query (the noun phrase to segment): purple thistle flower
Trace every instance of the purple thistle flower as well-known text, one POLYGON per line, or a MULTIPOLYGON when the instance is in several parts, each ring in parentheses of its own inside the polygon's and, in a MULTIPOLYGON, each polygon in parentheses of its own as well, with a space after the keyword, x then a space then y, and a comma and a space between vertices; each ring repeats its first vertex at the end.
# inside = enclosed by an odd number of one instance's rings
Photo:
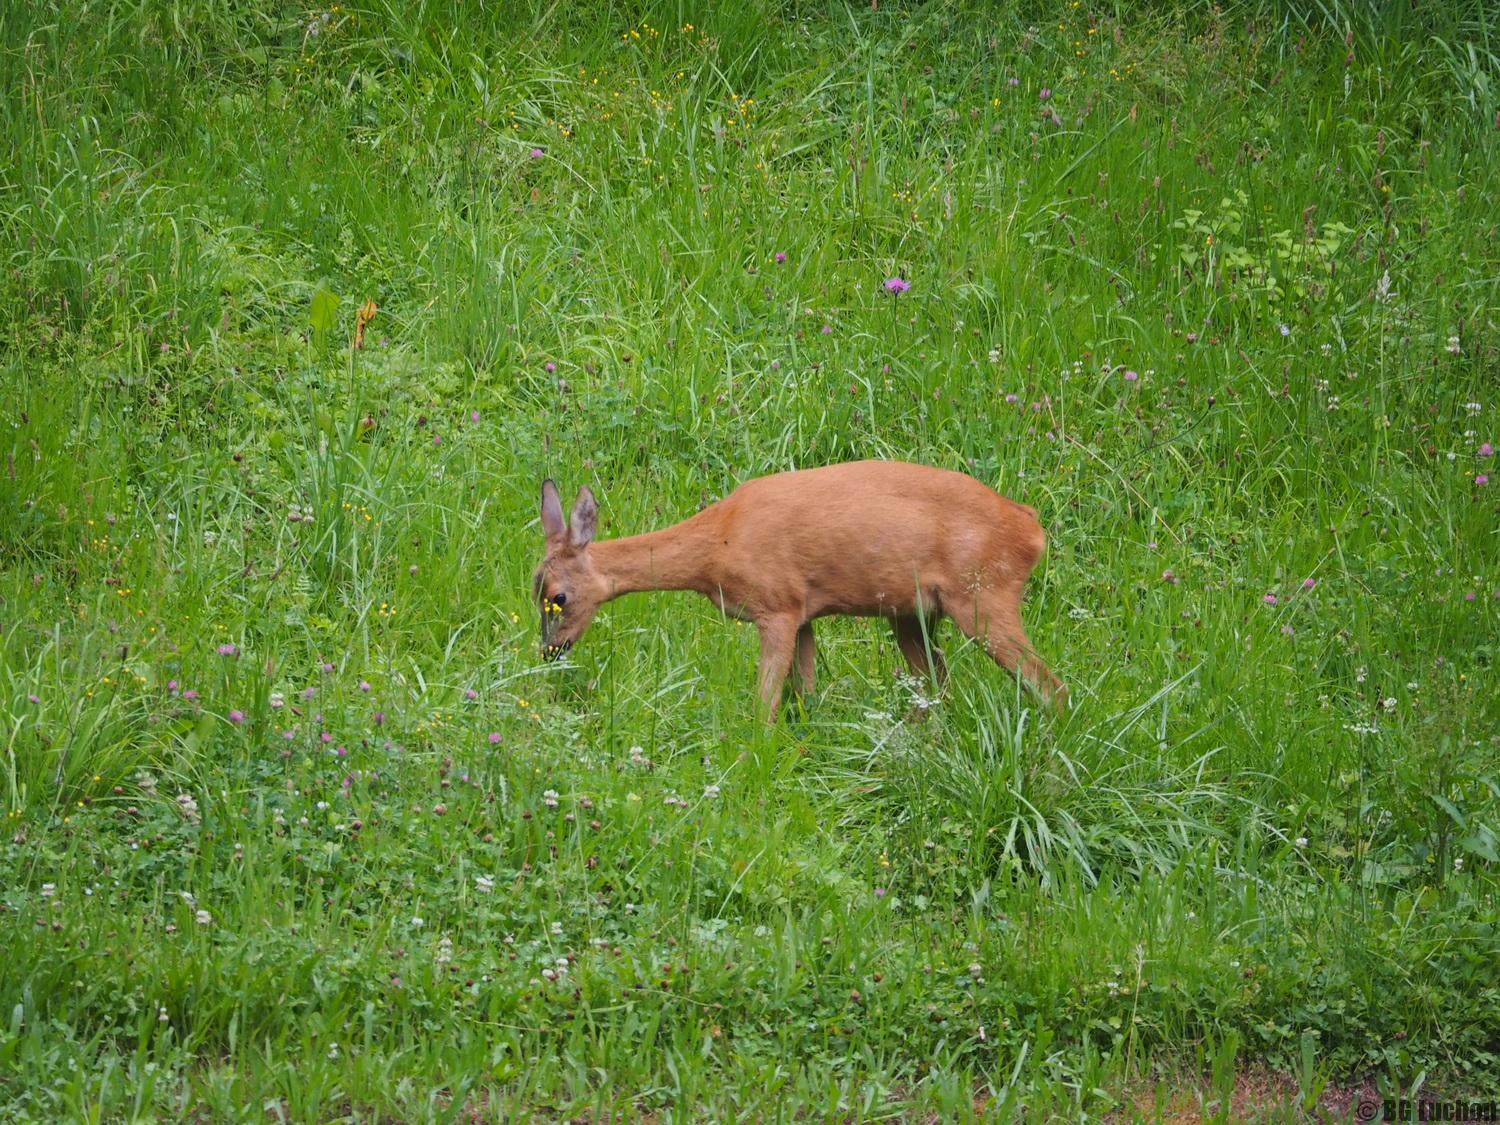
POLYGON ((1012 88, 1020 86, 1020 79, 1014 76, 1012 76, 1007 78, 1007 86, 1012 88))
POLYGON ((322 731, 320 734, 320 741, 326 744, 331 743, 333 737, 329 731, 322 731))
POLYGON ((349 752, 345 746, 341 745, 335 749, 335 754, 339 757, 347 757, 349 752))
POLYGON ((893 294, 900 294, 910 289, 910 282, 899 276, 893 276, 888 278, 884 282, 884 286, 887 291, 893 294))
POLYGON ((175 679, 170 679, 166 685, 167 689, 170 693, 175 693, 178 689, 178 681, 175 679))
POLYGON ((1046 100, 1050 98, 1052 94, 1050 87, 1042 87, 1039 92, 1039 96, 1040 100, 1046 100))
POLYGON ((544 364, 544 369, 549 373, 554 373, 556 370, 556 363, 549 361, 544 364))
POLYGON ((237 709, 231 709, 228 713, 228 717, 231 722, 238 723, 244 721, 245 717, 244 713, 237 709))
POLYGON ((1487 475, 1480 473, 1474 479, 1475 485, 1483 485, 1487 484, 1489 479, 1487 475))
POLYGON ((545 154, 545 150, 540 147, 534 147, 529 150, 529 157, 533 159, 542 158, 545 154))
POLYGON ((386 714, 382 711, 376 711, 373 717, 374 723, 378 726, 383 725, 386 719, 386 714))
POLYGON ((783 263, 787 261, 787 254, 783 251, 779 251, 774 254, 774 261, 778 263, 783 263))
POLYGON ((1133 370, 1126 370, 1124 374, 1125 381, 1136 381, 1139 377, 1137 371, 1133 370))
POLYGON ((237 647, 232 643, 224 643, 217 646, 217 653, 222 656, 233 656, 238 652, 237 647))
POLYGON ((335 671, 335 665, 331 662, 323 662, 321 665, 321 670, 326 673, 335 671))
POLYGON ((1263 600, 1267 605, 1276 605, 1278 601, 1277 595, 1273 592, 1265 593, 1263 600))
POLYGON ((188 689, 182 693, 182 698, 185 700, 197 700, 200 694, 194 689, 188 689))
POLYGON ((471 701, 478 698, 478 692, 474 689, 470 688, 465 690, 464 694, 466 699, 471 701))
POLYGON ((833 327, 829 324, 824 323, 820 330, 822 334, 827 335, 833 333, 833 327))
POLYGON ((479 423, 481 419, 481 415, 479 411, 475 410, 471 412, 470 419, 472 423, 479 423))
POLYGON ((295 738, 295 730, 285 730, 280 733, 284 740, 291 740, 295 738))
POLYGON ((1303 589, 1310 589, 1314 588, 1316 584, 1316 580, 1312 577, 1308 577, 1303 580, 1302 585, 1303 589))
POLYGON ((498 744, 501 740, 502 737, 500 732, 496 731, 493 731, 488 734, 488 741, 492 744, 498 744))
POLYGON ((1494 451, 1493 445, 1487 441, 1478 446, 1478 456, 1491 456, 1494 451))
POLYGON ((359 683, 359 689, 363 692, 368 692, 371 690, 371 686, 369 682, 365 680, 361 680, 359 683))
POLYGON ((27 696, 29 703, 38 705, 42 702, 38 695, 32 693, 27 696))
POLYGON ((311 699, 316 693, 316 687, 310 686, 303 690, 301 694, 304 699, 311 699))

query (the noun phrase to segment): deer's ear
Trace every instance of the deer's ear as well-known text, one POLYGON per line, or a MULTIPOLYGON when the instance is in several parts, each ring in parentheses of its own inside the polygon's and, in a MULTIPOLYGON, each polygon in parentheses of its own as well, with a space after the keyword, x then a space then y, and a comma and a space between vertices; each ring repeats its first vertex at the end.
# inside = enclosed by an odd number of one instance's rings
POLYGON ((575 547, 582 548, 592 541, 596 530, 597 518, 597 505, 591 490, 585 486, 579 490, 571 516, 569 527, 569 541, 575 547))
POLYGON ((541 486, 541 499, 540 518, 545 535, 549 541, 561 538, 566 532, 559 493, 552 479, 545 479, 541 486))

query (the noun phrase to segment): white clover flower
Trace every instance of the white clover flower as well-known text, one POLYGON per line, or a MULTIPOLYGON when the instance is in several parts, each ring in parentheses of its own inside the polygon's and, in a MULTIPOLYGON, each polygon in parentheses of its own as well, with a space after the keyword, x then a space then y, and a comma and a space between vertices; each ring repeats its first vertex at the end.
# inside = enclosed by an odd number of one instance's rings
POLYGON ((1298 836, 1294 841, 1294 845, 1298 848, 1305 848, 1308 844, 1308 838, 1304 836, 1298 836))
POLYGON ((205 909, 196 910, 195 919, 198 925, 203 926, 207 926, 211 924, 213 919, 209 911, 205 909))
POLYGON ((479 875, 474 878, 476 888, 479 892, 488 894, 494 890, 494 877, 487 875, 479 875))

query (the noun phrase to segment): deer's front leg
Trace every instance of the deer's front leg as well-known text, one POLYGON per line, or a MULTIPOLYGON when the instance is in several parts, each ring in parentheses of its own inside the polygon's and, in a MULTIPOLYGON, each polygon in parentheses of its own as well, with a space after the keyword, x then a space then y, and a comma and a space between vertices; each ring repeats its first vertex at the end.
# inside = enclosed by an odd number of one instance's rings
POLYGON ((782 687, 791 665, 796 647, 799 622, 789 618, 770 618, 757 622, 760 639, 760 654, 758 676, 758 685, 762 716, 766 722, 773 723, 776 718, 782 687))
POLYGON ((794 691, 805 699, 812 694, 815 684, 815 643, 812 621, 807 621, 801 625, 797 632, 795 656, 791 669, 791 680, 794 691))

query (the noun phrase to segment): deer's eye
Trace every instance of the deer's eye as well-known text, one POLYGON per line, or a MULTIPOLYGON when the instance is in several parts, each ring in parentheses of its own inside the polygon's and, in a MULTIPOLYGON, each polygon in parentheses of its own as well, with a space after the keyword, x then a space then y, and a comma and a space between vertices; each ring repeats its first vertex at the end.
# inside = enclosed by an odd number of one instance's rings
POLYGON ((552 600, 554 604, 560 607, 566 604, 567 596, 565 593, 559 592, 554 594, 552 600))

